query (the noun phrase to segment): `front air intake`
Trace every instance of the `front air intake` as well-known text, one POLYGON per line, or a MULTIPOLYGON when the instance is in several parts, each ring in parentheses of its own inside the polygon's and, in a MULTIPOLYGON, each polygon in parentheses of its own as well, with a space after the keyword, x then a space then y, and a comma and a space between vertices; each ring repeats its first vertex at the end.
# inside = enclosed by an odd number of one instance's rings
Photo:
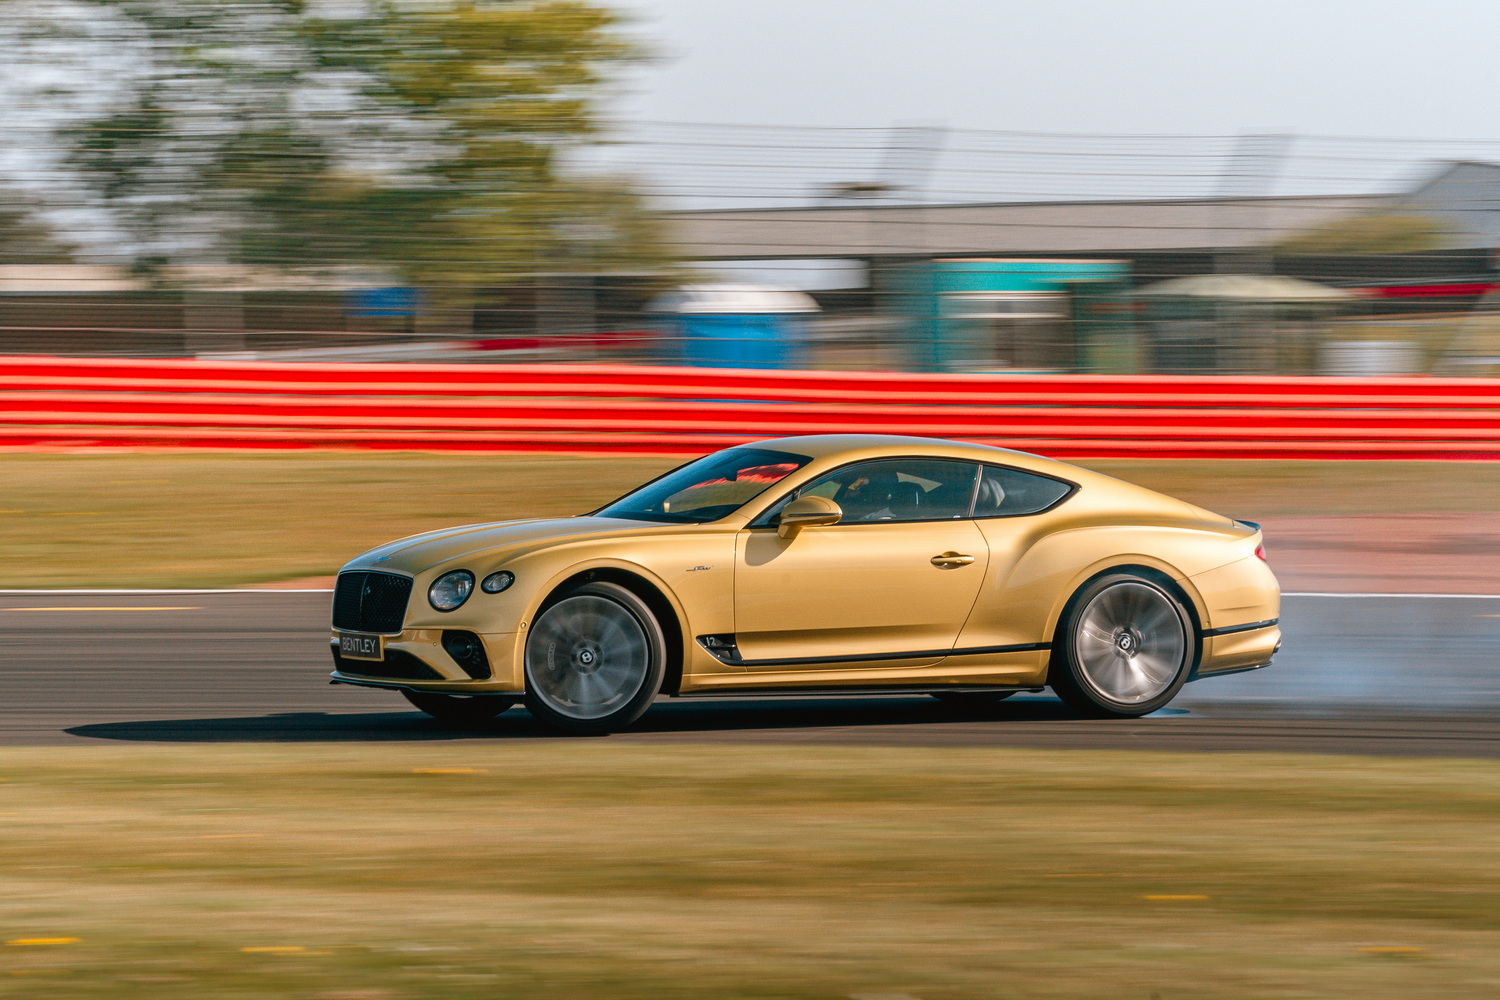
POLYGON ((442 634, 442 647, 469 676, 476 680, 485 680, 491 678, 491 668, 482 642, 479 636, 471 632, 456 630, 445 630, 442 634))
POLYGON ((393 634, 401 631, 413 583, 409 577, 377 572, 347 572, 338 577, 334 594, 332 623, 334 628, 347 631, 393 634))
POLYGON ((399 650, 387 650, 383 661, 356 660, 342 657, 336 647, 331 647, 335 668, 341 674, 385 679, 442 681, 448 678, 412 654, 399 650))

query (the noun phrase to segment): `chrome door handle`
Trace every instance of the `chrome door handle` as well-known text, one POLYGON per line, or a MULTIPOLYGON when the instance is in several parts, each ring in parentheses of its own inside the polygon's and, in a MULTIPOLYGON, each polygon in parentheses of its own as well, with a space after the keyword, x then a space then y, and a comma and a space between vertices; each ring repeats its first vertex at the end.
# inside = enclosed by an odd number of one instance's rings
POLYGON ((973 563, 976 558, 972 555, 950 551, 935 556, 930 560, 933 565, 942 568, 956 568, 973 563))

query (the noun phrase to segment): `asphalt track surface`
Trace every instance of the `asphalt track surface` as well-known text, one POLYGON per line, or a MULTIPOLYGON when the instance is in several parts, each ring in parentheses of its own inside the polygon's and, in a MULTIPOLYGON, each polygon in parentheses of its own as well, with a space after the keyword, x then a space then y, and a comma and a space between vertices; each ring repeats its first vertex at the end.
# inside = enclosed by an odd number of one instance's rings
MULTIPOLYGON (((927 697, 662 700, 631 730, 607 739, 628 742, 1067 747, 1201 751, 1284 751, 1419 756, 1500 757, 1500 597, 1293 595, 1283 602, 1284 649, 1270 669, 1189 684, 1170 708, 1140 721, 1075 719, 1050 695, 1018 696, 983 712, 956 711, 927 697)), ((327 592, 0 593, 0 745, 420 742, 557 738, 516 707, 484 727, 454 728, 415 712, 396 693, 328 685, 327 592)))

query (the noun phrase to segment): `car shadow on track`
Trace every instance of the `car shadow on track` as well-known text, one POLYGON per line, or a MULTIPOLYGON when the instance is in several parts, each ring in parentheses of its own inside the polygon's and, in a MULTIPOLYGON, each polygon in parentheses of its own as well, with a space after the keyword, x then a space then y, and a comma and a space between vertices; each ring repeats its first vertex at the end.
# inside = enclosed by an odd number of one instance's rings
MULTIPOLYGON (((1009 722, 1074 720, 1078 718, 1055 698, 1020 698, 983 709, 962 709, 923 698, 661 701, 625 733, 669 738, 674 734, 697 737, 721 734, 731 739, 758 731, 854 729, 873 726, 932 727, 939 729, 1009 722)), ((513 708, 485 725, 459 725, 441 722, 416 712, 356 713, 289 713, 244 717, 157 720, 87 724, 65 730, 71 735, 86 738, 144 742, 221 743, 236 742, 435 742, 469 739, 572 739, 545 727, 522 708, 513 708)))

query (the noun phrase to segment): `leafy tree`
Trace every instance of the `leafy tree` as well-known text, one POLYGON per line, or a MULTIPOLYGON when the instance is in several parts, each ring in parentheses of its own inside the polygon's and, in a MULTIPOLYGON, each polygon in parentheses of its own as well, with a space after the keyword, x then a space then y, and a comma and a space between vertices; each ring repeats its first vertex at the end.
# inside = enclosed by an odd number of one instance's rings
POLYGON ((1287 255, 1347 254, 1395 254, 1425 251, 1442 248, 1453 230, 1444 220, 1420 214, 1380 212, 1352 216, 1334 221, 1293 236, 1281 242, 1276 248, 1277 253, 1287 255))
POLYGON ((617 32, 617 14, 582 0, 366 0, 341 4, 277 0, 79 0, 120 16, 122 61, 137 66, 111 110, 66 130, 72 166, 131 239, 141 266, 201 260, 276 265, 377 264, 418 283, 471 285, 500 281, 527 272, 638 266, 659 261, 664 252, 638 196, 619 180, 573 177, 565 167, 570 152, 598 139, 597 101, 611 68, 641 55, 617 32))
POLYGON ((10 203, 9 193, 0 194, 0 265, 17 264, 67 263, 73 260, 73 249, 61 239, 28 208, 10 203))

